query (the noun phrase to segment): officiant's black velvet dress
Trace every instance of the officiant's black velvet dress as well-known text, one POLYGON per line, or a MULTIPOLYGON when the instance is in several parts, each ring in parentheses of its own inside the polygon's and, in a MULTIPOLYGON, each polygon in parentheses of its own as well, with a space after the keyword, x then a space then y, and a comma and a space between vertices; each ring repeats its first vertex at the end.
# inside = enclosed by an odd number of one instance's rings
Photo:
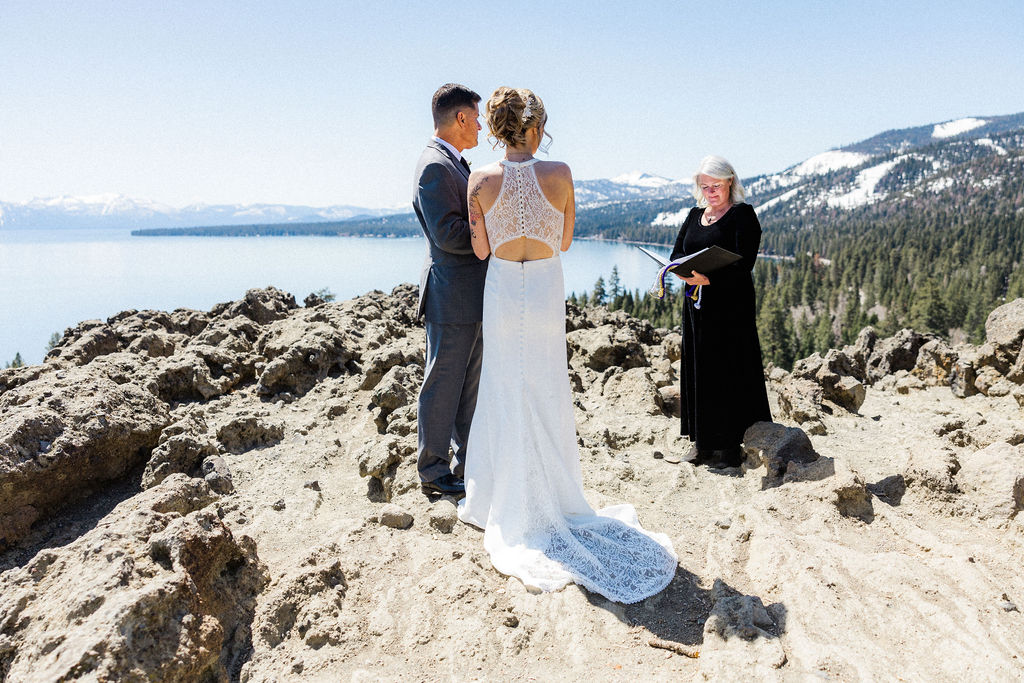
POLYGON ((756 323, 755 293, 751 274, 760 244, 761 228, 753 208, 749 204, 740 203, 733 206, 716 222, 709 226, 700 224, 704 209, 692 208, 680 231, 672 255, 673 259, 690 254, 712 245, 718 245, 742 256, 740 261, 709 274, 710 285, 701 288, 700 309, 690 298, 684 298, 681 331, 682 339, 681 380, 681 433, 696 442, 698 449, 707 451, 729 449, 739 445, 747 428, 757 421, 771 421, 756 323))

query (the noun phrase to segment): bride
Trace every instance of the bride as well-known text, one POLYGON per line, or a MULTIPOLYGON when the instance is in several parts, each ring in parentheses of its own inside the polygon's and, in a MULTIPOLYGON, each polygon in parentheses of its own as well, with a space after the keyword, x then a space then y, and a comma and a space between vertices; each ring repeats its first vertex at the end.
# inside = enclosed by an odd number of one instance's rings
POLYGON ((677 557, 667 536, 642 530, 632 505, 615 505, 595 512, 584 498, 566 356, 564 288, 559 251, 566 251, 572 243, 575 210, 572 178, 568 165, 534 158, 544 136, 547 117, 542 100, 528 90, 503 87, 496 90, 486 104, 486 119, 496 144, 505 148, 505 159, 471 174, 468 189, 472 246, 480 260, 493 254, 487 269, 483 309, 483 358, 478 398, 467 449, 466 496, 459 506, 459 518, 484 530, 484 545, 497 571, 520 578, 526 586, 550 592, 573 582, 615 601, 631 604, 661 591, 674 577, 677 557))

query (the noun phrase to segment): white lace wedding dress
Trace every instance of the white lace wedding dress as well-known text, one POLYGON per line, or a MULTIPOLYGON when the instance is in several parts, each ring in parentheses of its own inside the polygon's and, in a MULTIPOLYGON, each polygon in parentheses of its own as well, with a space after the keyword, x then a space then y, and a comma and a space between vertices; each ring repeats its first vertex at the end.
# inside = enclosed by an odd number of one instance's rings
POLYGON ((466 496, 459 506, 459 519, 484 529, 484 545, 497 571, 520 578, 525 585, 551 592, 573 581, 618 603, 633 603, 661 591, 674 577, 677 557, 667 536, 642 530, 632 505, 622 504, 594 511, 584 498, 566 356, 564 286, 559 253, 564 217, 544 196, 531 161, 516 163, 503 161, 503 184, 497 200, 484 219, 492 252, 506 242, 525 235, 551 246, 553 258, 520 263, 491 257, 486 277, 483 318, 483 359, 478 399, 467 447, 466 496))

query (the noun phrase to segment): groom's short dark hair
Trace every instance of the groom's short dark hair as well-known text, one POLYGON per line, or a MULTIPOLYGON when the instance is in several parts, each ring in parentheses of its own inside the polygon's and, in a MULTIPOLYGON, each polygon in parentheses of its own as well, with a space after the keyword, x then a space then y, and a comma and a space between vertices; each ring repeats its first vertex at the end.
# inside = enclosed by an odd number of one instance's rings
POLYGON ((473 107, 479 103, 482 98, 477 93, 462 85, 454 83, 448 83, 443 85, 434 93, 432 101, 432 114, 435 127, 439 127, 446 123, 460 109, 473 107))

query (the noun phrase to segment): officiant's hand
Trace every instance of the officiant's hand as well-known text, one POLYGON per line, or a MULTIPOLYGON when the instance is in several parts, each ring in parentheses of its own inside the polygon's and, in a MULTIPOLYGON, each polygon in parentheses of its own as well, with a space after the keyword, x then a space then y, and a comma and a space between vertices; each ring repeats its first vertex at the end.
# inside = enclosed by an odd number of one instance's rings
POLYGON ((706 276, 693 270, 692 276, 688 278, 680 276, 685 283, 692 286, 697 285, 709 285, 710 281, 706 276))

